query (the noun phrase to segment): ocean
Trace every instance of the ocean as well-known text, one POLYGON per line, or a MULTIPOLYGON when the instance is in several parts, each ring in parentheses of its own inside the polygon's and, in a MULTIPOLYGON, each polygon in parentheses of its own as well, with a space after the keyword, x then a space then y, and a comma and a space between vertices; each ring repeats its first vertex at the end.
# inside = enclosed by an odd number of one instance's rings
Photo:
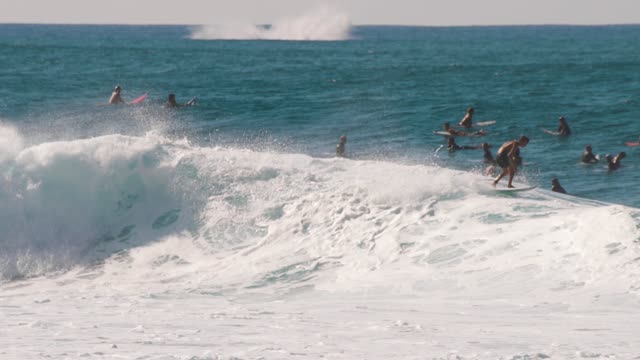
POLYGON ((343 18, 254 26, 0 25, 0 321, 0 358, 5 359, 269 359, 302 358, 357 359, 627 359, 639 357, 640 207, 638 147, 624 146, 640 137, 640 26, 530 26, 442 27, 352 26, 343 18), (507 195, 488 188, 482 150, 447 151, 444 137, 433 134, 445 122, 458 123, 470 106, 475 109, 474 122, 495 120, 484 137, 457 137, 458 145, 491 144, 494 155, 501 144, 525 134, 531 141, 521 152, 524 162, 514 182, 536 186, 534 190, 507 195), (586 143, 599 155, 627 152, 620 169, 610 172, 604 162, 585 166, 579 159, 586 143), (115 85, 120 85, 125 102, 149 94, 137 105, 105 106, 115 85), (555 130, 562 115, 573 130, 568 139, 547 135, 542 129, 555 130), (181 104, 196 96, 196 105, 169 110, 163 105, 171 92, 181 104), (334 157, 339 136, 347 135, 346 158, 334 157), (551 178, 558 178, 569 196, 550 192, 551 178))

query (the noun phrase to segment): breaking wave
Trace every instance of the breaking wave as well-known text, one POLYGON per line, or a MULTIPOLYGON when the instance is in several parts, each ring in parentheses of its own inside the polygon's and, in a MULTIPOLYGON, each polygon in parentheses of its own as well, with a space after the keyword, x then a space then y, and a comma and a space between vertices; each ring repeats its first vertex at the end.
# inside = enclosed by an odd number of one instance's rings
POLYGON ((0 276, 4 281, 62 271, 98 269, 94 276, 112 276, 117 284, 135 286, 135 279, 160 282, 177 281, 176 286, 194 286, 200 291, 216 291, 221 288, 240 286, 247 289, 306 285, 325 290, 382 287, 459 290, 472 288, 496 295, 517 288, 524 292, 557 291, 595 286, 601 289, 635 292, 639 287, 638 212, 627 207, 586 202, 536 190, 514 196, 502 196, 477 190, 486 180, 475 174, 431 166, 341 159, 320 159, 298 154, 281 154, 220 147, 203 147, 155 136, 109 135, 86 139, 45 143, 18 149, 0 163, 0 276))

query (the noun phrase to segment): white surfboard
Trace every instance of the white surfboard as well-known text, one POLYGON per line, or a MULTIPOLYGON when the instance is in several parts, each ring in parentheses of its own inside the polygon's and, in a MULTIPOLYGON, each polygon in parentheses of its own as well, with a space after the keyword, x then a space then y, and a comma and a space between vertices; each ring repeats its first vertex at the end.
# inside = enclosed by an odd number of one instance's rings
POLYGON ((433 134, 448 137, 479 137, 484 136, 484 134, 468 133, 467 133, 464 135, 455 135, 450 133, 446 131, 434 131, 433 134))
POLYGON ((496 120, 488 120, 490 121, 477 122, 472 125, 477 127, 480 126, 487 126, 492 125, 496 123, 496 120))
POLYGON ((504 187, 499 187, 499 184, 497 187, 493 189, 493 191, 500 192, 510 193, 515 192, 520 192, 532 190, 538 187, 536 186, 524 186, 512 188, 504 187))
POLYGON ((480 185, 481 190, 493 193, 512 193, 528 191, 538 187, 535 185, 531 185, 514 182, 512 184, 514 188, 507 188, 508 179, 504 178, 495 186, 493 185, 494 177, 486 178, 487 182, 480 185))

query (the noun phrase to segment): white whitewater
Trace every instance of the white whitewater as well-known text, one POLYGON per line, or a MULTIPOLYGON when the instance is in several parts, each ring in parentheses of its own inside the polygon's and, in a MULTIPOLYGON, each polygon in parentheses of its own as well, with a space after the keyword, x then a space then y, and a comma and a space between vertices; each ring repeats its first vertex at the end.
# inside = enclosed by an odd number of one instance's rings
POLYGON ((328 8, 318 8, 305 14, 296 17, 282 18, 267 26, 250 24, 238 21, 215 25, 206 25, 194 27, 190 38, 197 40, 273 40, 296 41, 341 41, 350 39, 351 23, 348 15, 328 8))
POLYGON ((291 358, 452 359, 632 358, 640 349, 636 322, 639 284, 638 213, 634 208, 583 201, 537 189, 514 196, 498 196, 477 190, 484 181, 479 175, 430 166, 341 159, 319 159, 297 154, 280 154, 219 147, 203 147, 159 137, 108 136, 19 147, 1 162, 0 211, 0 358, 38 359, 43 358, 219 359, 291 358))

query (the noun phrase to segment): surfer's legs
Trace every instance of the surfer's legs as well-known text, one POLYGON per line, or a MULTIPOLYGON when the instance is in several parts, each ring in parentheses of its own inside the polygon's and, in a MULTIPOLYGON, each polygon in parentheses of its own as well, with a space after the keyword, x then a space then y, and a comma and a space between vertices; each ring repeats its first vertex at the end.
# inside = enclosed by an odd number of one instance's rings
POLYGON ((515 166, 516 165, 513 165, 508 168, 509 178, 507 187, 510 188, 514 188, 514 186, 512 184, 513 179, 516 171, 515 166))
POLYGON ((498 176, 493 182, 494 187, 508 172, 508 168, 502 168, 502 172, 498 176))

